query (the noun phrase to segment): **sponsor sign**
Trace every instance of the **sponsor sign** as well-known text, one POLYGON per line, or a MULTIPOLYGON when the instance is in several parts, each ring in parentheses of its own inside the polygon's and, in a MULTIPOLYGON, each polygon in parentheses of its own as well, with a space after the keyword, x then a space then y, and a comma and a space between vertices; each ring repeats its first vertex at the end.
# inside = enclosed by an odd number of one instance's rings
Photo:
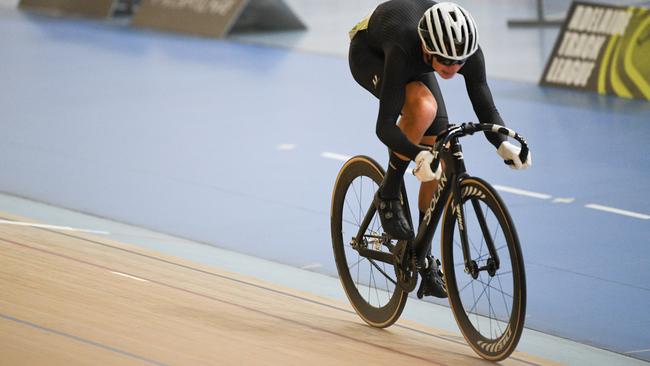
POLYGON ((250 30, 295 29, 304 29, 304 25, 281 0, 142 0, 140 7, 133 18, 132 25, 139 27, 147 27, 219 38, 224 38, 233 28, 239 31, 250 30))
POLYGON ((601 94, 610 94, 628 98, 650 99, 650 9, 629 7, 622 7, 581 2, 574 2, 556 42, 554 49, 539 84, 597 91, 601 94))
POLYGON ((223 37, 233 25, 234 21, 245 6, 248 0, 142 0, 140 7, 133 18, 132 25, 140 27, 148 27, 207 36, 223 37))
POLYGON ((59 13, 85 16, 95 18, 107 18, 112 14, 113 2, 115 0, 21 0, 19 4, 19 8, 34 10, 40 10, 51 11, 59 13))
POLYGON ((230 32, 266 31, 283 30, 298 30, 307 29, 304 24, 286 4, 283 0, 250 0, 245 7, 240 16, 236 19, 235 23, 230 32))

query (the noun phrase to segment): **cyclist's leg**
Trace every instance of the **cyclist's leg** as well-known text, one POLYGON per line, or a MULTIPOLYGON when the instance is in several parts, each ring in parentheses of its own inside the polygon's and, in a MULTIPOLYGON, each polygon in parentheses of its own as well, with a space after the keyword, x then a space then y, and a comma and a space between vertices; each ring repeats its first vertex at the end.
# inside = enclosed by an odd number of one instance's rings
POLYGON ((364 88, 376 97, 380 98, 381 89, 383 81, 384 57, 371 49, 367 44, 366 40, 367 36, 366 31, 359 31, 351 41, 349 51, 348 58, 350 70, 354 79, 364 88))
MULTIPOLYGON (((418 79, 406 85, 405 102, 398 125, 408 139, 413 143, 418 144, 434 119, 436 111, 436 101, 429 87, 418 79)), ((351 42, 349 53, 349 62, 351 71, 354 78, 359 84, 378 98, 380 98, 383 79, 384 59, 383 55, 377 53, 368 47, 366 41, 367 35, 365 31, 359 31, 351 42)), ((403 175, 409 164, 409 158, 390 152, 389 165, 385 179, 382 185, 382 197, 387 198, 396 198, 399 194, 403 175)))
MULTIPOLYGON (((442 132, 447 128, 449 123, 445 103, 435 76, 433 73, 421 75, 420 81, 425 84, 432 94, 437 104, 437 110, 434 121, 425 132, 420 142, 421 145, 433 146, 436 140, 436 136, 442 132)), ((439 183, 435 180, 431 182, 421 184, 418 203, 420 214, 420 222, 429 204, 439 183)))
MULTIPOLYGON (((406 84, 405 102, 402 110, 402 114, 398 122, 398 125, 407 138, 414 144, 420 144, 426 132, 429 129, 437 114, 437 102, 428 86, 419 80, 415 80, 406 84)), ((400 155, 398 155, 405 160, 409 159, 400 155)))
MULTIPOLYGON (((448 119, 444 101, 434 74, 430 73, 421 76, 420 80, 428 87, 435 99, 437 104, 437 112, 433 121, 422 138, 419 144, 433 146, 436 140, 436 136, 445 130, 448 125, 448 119)), ((427 267, 420 273, 423 279, 417 292, 417 296, 421 298, 424 296, 433 296, 441 298, 447 297, 446 287, 437 261, 431 254, 431 245, 429 248, 427 267)), ((424 216, 424 212, 428 206, 432 198, 433 192, 437 189, 438 185, 437 181, 430 182, 421 184, 419 199, 420 223, 424 216)), ((433 238, 433 232, 430 237, 423 239, 430 243, 433 238)))
MULTIPOLYGON (((391 152, 386 173, 376 196, 374 202, 380 213, 380 217, 383 229, 397 239, 408 239, 414 235, 403 206, 399 200, 403 177, 404 173, 408 167, 409 161, 404 161, 391 152)), ((362 86, 376 97, 380 98, 383 84, 384 56, 380 53, 376 52, 367 45, 367 31, 359 31, 354 37, 350 44, 349 57, 350 69, 355 80, 362 86)))
MULTIPOLYGON (((398 122, 398 126, 409 141, 415 144, 419 144, 425 132, 430 126, 436 114, 437 105, 435 99, 430 91, 425 84, 417 80, 408 83, 405 87, 405 98, 401 116, 398 122)), ((382 195, 397 197, 401 186, 402 179, 410 161, 408 158, 400 154, 395 153, 390 155, 390 169, 388 169, 385 186, 382 189, 382 195)))

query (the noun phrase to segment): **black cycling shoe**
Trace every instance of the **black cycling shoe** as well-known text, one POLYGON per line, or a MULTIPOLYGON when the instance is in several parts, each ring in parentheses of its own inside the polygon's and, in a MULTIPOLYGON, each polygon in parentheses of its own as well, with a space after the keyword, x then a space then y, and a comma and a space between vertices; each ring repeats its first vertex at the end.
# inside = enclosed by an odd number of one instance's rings
POLYGON ((375 195, 373 203, 377 209, 383 229, 387 233, 393 238, 399 240, 408 240, 414 237, 413 231, 409 223, 402 204, 399 199, 382 199, 378 191, 375 195))
POLYGON ((431 257, 427 257, 427 261, 429 264, 428 268, 422 270, 421 275, 422 278, 420 286, 417 293, 417 297, 421 299, 425 296, 432 296, 440 298, 446 298, 448 297, 445 283, 443 277, 443 273, 439 270, 440 263, 438 260, 431 257))

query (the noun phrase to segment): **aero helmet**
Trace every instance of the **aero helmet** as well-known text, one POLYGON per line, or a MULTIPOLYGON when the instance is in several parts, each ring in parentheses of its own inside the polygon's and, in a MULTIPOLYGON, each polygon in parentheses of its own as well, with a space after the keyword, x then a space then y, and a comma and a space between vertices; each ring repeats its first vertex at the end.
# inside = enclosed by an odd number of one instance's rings
POLYGON ((426 11, 419 22, 418 33, 427 53, 441 56, 448 59, 460 61, 465 59, 472 55, 478 48, 478 33, 474 19, 469 13, 459 5, 449 2, 442 2, 432 6, 426 11))

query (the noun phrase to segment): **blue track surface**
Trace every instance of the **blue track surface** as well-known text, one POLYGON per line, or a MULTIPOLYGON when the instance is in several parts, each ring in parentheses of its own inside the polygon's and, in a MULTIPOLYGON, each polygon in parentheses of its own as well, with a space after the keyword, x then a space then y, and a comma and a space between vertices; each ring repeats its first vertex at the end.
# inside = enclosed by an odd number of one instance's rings
MULTIPOLYGON (((346 59, 234 43, 135 31, 93 22, 52 20, 0 10, 0 111, 0 190, 189 238, 297 266, 320 263, 318 271, 335 274, 329 238, 329 202, 333 183, 342 162, 320 156, 324 151, 346 155, 367 154, 383 162, 387 153, 373 133, 377 102, 350 78, 346 59), (295 144, 292 150, 277 149, 280 144, 295 144)), ((492 92, 505 121, 528 139, 533 152, 534 168, 519 173, 502 165, 493 149, 481 135, 465 140, 464 147, 469 172, 496 184, 551 195, 547 200, 502 193, 516 222, 525 255, 529 289, 527 326, 620 352, 650 349, 650 273, 650 221, 586 208, 586 204, 598 204, 650 215, 650 155, 644 149, 650 138, 650 104, 491 79, 492 92), (572 203, 553 203, 556 198, 573 198, 572 203)), ((451 119, 461 121, 475 120, 461 79, 441 83, 451 119)), ((650 351, 631 354, 649 360, 650 351)), ((414 193, 416 182, 409 176, 408 183, 414 193)))

